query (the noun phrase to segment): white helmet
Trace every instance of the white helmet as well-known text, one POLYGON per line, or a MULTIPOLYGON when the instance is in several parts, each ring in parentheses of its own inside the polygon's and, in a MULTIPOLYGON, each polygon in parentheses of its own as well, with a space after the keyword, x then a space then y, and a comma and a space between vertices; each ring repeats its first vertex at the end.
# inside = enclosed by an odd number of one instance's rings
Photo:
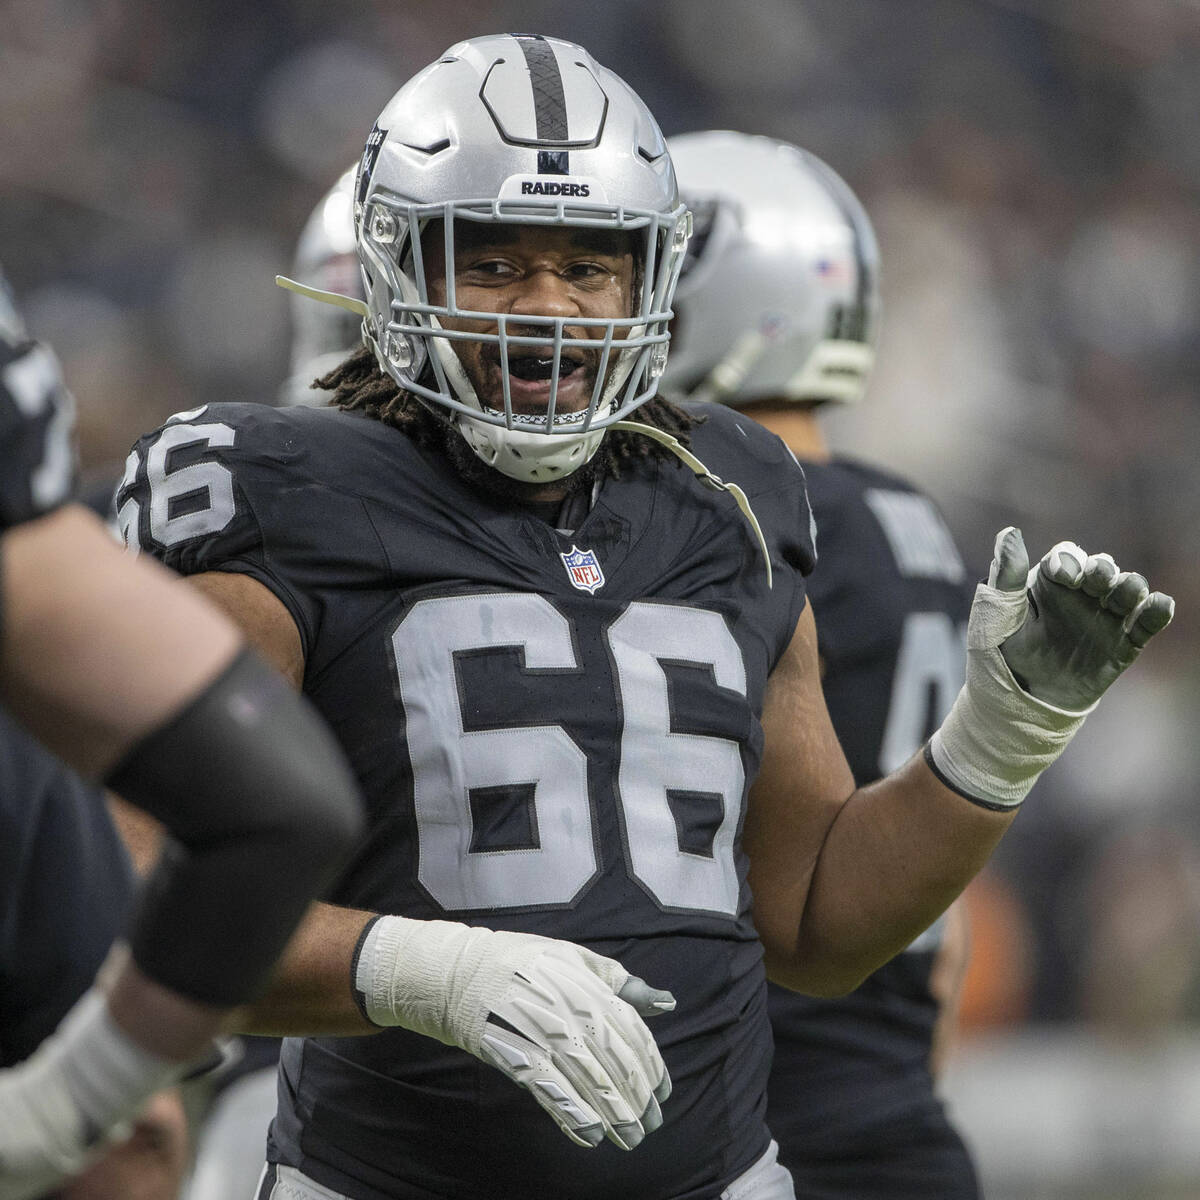
POLYGON ((695 229, 675 298, 676 320, 664 387, 737 406, 762 398, 853 403, 862 398, 873 362, 878 315, 878 247, 866 212, 844 181, 822 161, 793 145, 765 137, 721 130, 677 136, 668 142, 683 197, 693 212, 695 229))
POLYGON ((543 482, 567 476, 589 461, 603 438, 604 429, 653 396, 665 363, 673 295, 690 227, 662 136, 647 107, 622 80, 573 43, 531 35, 484 36, 459 43, 406 84, 382 111, 368 140, 357 174, 354 210, 369 312, 363 330, 382 367, 403 389, 445 408, 474 452, 487 464, 516 480, 543 482), (445 305, 431 305, 420 243, 420 232, 431 219, 444 222, 446 263, 453 263, 455 220, 635 231, 641 235, 634 273, 640 283, 629 318, 611 319, 480 313, 457 307, 452 271, 447 273, 445 305), (504 372, 504 411, 481 405, 450 341, 468 338, 496 345, 504 362, 510 347, 553 344, 549 410, 536 416, 514 412, 504 372), (598 350, 600 366, 587 410, 569 414, 555 412, 562 351, 598 350), (444 328, 445 318, 488 321, 498 332, 469 334, 444 328), (565 338, 566 325, 602 330, 602 339, 565 338), (538 337, 509 334, 508 321, 547 331, 538 337))
MULTIPOLYGON (((292 270, 297 280, 319 290, 363 299, 361 273, 356 251, 353 209, 354 188, 357 163, 346 170, 316 205, 299 237, 292 270)), ((290 374, 282 389, 280 403, 314 405, 324 403, 330 394, 311 387, 313 380, 333 370, 362 340, 362 318, 348 309, 315 304, 299 294, 291 297, 292 333, 290 374)))

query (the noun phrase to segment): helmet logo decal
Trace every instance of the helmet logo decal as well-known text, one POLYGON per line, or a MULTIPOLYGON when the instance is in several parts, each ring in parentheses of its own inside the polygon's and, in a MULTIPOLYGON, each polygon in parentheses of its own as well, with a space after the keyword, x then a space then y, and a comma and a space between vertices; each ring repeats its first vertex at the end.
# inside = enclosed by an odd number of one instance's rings
POLYGON ((537 174, 551 174, 570 175, 569 154, 567 150, 539 150, 537 156, 537 174))
POLYGON ((358 170, 355 198, 356 211, 360 212, 365 201, 374 169, 382 146, 388 131, 380 128, 376 123, 367 139, 358 170))
POLYGON ((579 590, 584 590, 593 595, 606 581, 595 552, 590 549, 580 550, 573 544, 570 551, 560 555, 572 585, 579 590))

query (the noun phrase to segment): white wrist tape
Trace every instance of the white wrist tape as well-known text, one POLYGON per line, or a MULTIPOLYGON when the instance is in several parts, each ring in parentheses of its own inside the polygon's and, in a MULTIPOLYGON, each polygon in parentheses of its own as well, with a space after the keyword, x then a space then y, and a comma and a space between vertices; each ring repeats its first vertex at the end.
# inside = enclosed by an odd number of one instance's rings
POLYGON ((125 1035, 112 1021, 104 995, 94 987, 79 1000, 53 1035, 27 1061, 0 1074, 0 1200, 40 1196, 64 1176, 79 1171, 97 1149, 128 1134, 125 1122, 134 1116, 152 1094, 184 1073, 187 1064, 168 1062, 144 1050, 125 1035))
POLYGON ((979 583, 968 623, 966 681, 946 719, 934 734, 927 748, 927 761, 948 786, 985 807, 1004 810, 1020 804, 1042 771, 1054 762, 1096 704, 1076 713, 1041 701, 1019 688, 998 646, 1019 629, 1025 618, 1028 603, 1025 590, 1007 591, 979 583))
MULTIPOLYGON (((401 1026, 451 1045, 460 1044, 450 1031, 463 1004, 462 958, 469 953, 473 933, 486 937, 486 933, 455 922, 417 920, 387 915, 373 922, 360 949, 355 970, 355 986, 361 995, 365 1014, 372 1023, 382 1026, 401 1026)), ((464 1047, 478 1054, 478 1039, 487 1012, 480 1014, 474 1045, 464 1047)), ((467 981, 474 974, 466 971, 467 981)))

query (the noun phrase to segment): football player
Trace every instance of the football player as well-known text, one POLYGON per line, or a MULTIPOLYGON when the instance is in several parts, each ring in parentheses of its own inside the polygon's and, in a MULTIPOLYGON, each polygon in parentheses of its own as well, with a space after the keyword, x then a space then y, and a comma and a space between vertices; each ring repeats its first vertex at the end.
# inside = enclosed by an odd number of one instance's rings
MULTIPOLYGON (((226 607, 331 721, 368 789, 371 831, 314 922, 307 952, 285 962, 257 1013, 262 1027, 323 1036, 286 1040, 261 1197, 671 1198, 792 1196, 763 1119, 771 1045, 763 967, 788 986, 826 995, 847 992, 931 924, 986 860, 1038 773, 1053 760, 1103 691, 1171 615, 1171 601, 1107 560, 1062 543, 1033 572, 1017 530, 998 536, 992 579, 976 593, 966 687, 926 748, 882 781, 857 789, 826 714, 805 580, 815 558, 802 470, 778 438, 726 407, 676 407, 655 396, 689 224, 661 133, 636 94, 577 45, 534 35, 479 37, 456 45, 397 92, 375 123, 356 176, 354 220, 367 301, 327 295, 362 315, 365 345, 323 380, 334 408, 216 405, 174 418, 136 444, 120 495, 127 539, 181 570, 226 607), (604 1144, 587 1154, 547 1129, 531 1099, 484 1072, 473 1058, 390 1027, 374 1039, 339 1036, 393 1025, 411 942, 400 914, 447 923, 447 946, 482 927, 553 934, 597 947, 680 998, 654 1027, 675 1086, 662 1127, 628 1156, 604 1144), (168 499, 203 482, 209 499, 171 517, 168 499)), ((542 1090, 537 1068, 518 1038, 499 1025, 479 1053, 542 1090)), ((612 1142, 632 1148, 661 1117, 648 1100, 611 1109, 612 1142)), ((597 1146, 602 1126, 569 1091, 557 1098, 573 1141, 597 1146)))
MULTIPOLYGON (((868 216, 853 193, 828 166, 803 150, 769 138, 715 131, 679 136, 668 141, 681 192, 697 222, 691 250, 677 290, 671 354, 663 387, 734 407, 781 436, 802 463, 820 535, 820 563, 808 581, 826 704, 857 785, 870 783, 905 763, 946 716, 964 678, 966 621, 971 593, 961 557, 935 505, 910 484, 878 468, 831 454, 817 418, 824 407, 861 401, 871 368, 878 325, 878 251, 868 216)), ((979 1195, 967 1150, 934 1092, 934 1038, 954 1012, 965 963, 965 924, 958 906, 844 999, 809 998, 769 984, 775 1055, 768 1090, 768 1123, 801 1196, 965 1200, 979 1195)))
MULTIPOLYGON (((221 1016, 254 995, 306 904, 354 841, 362 819, 357 789, 324 725, 258 658, 242 648, 237 630, 193 592, 151 563, 133 563, 90 512, 66 502, 73 477, 72 404, 50 350, 29 339, 5 286, 0 288, 0 615, 0 694, 6 707, 67 762, 94 778, 106 777, 166 821, 178 841, 138 912, 130 937, 131 955, 115 963, 107 986, 88 989, 39 1051, 0 1077, 0 1197, 34 1196, 72 1171, 152 1094, 206 1053, 221 1016)), ((54 902, 41 895, 45 945, 27 939, 11 972, 31 981, 50 968, 70 920, 103 924, 121 913, 57 914, 54 902)), ((13 1005, 23 994, 21 1022, 10 1011, 5 1035, 44 1029, 48 1015, 62 1016, 52 997, 5 990, 13 1005)), ((22 788, 5 794, 5 803, 28 805, 26 831, 38 820, 39 792, 22 788)), ((22 778, 23 743, 14 736, 4 741, 5 770, 22 778)), ((108 829, 99 791, 86 820, 108 829)), ((4 913, 11 932, 30 914, 17 907, 4 913)), ((96 869, 111 838, 95 837, 96 869)), ((37 891, 23 891, 18 904, 37 904, 37 891)), ((24 1054, 34 1047, 30 1037, 14 1042, 24 1054)))
MULTIPOLYGON (((0 1198, 11 1200, 40 1195, 123 1130, 149 1096, 193 1066, 234 1008, 254 998, 297 921, 353 844, 361 827, 361 796, 332 737, 313 709, 243 645, 236 628, 191 589, 149 561, 133 561, 86 508, 66 502, 72 478, 71 403, 50 350, 30 341, 6 291, 0 297, 0 547, 3 629, 0 645, 0 691, 5 707, 72 766, 105 782, 163 822, 173 838, 146 889, 129 938, 130 946, 69 1011, 59 1028, 30 1058, 0 1074, 0 1198)), ((546 941, 477 933, 452 963, 462 977, 459 995, 448 997, 444 931, 409 921, 403 1021, 418 1027, 432 1009, 455 1044, 487 1035, 490 1019, 505 1019, 505 1031, 527 1030, 530 1053, 541 1048, 541 1025, 569 1034, 563 1055, 551 1048, 539 1066, 550 1087, 584 1074, 575 1086, 622 1098, 660 1083, 663 1065, 638 1014, 614 994, 622 988, 643 1006, 670 1003, 608 959, 546 941), (601 1037, 586 1024, 594 1014, 608 1014, 602 1041, 621 1040, 619 1079, 590 1052, 601 1037)), ((33 960, 14 969, 33 978, 47 964, 33 960)), ((178 508, 167 502, 154 521, 178 519, 178 508)), ((39 951, 48 960, 58 948, 52 943, 39 951)))

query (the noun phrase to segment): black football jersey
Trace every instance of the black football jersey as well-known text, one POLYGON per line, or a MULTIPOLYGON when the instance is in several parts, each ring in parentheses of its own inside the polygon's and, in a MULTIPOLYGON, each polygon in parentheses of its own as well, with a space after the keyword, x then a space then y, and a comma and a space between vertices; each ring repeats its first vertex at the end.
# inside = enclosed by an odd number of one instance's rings
POLYGON ((125 927, 135 891, 131 864, 108 816, 101 790, 73 775, 0 709, 0 1066, 8 1066, 27 1057, 55 1027, 93 979, 115 936, 125 927))
MULTIPOLYGON (((817 626, 823 686, 832 721, 859 786, 901 766, 939 725, 962 684, 965 668, 965 626, 974 587, 934 502, 907 483, 873 467, 844 459, 804 465, 819 532, 820 561, 807 586, 817 626)), ((780 1158, 796 1177, 798 1196, 827 1194, 818 1184, 833 1170, 858 1169, 863 1177, 843 1180, 829 1195, 959 1197, 975 1194, 969 1163, 934 1094, 928 1062, 937 1007, 929 989, 930 971, 940 942, 940 922, 848 996, 833 1001, 803 997, 773 985, 768 990, 777 1050, 770 1080, 768 1124, 780 1144, 780 1158), (931 1148, 907 1186, 897 1174, 913 1168, 888 1166, 921 1144, 931 1148), (971 1191, 948 1184, 964 1167, 971 1191)))
POLYGON ((57 360, 48 348, 9 329, 0 320, 0 532, 51 510, 67 500, 74 479, 73 402, 63 383, 57 360))
POLYGON ((780 441, 740 415, 717 409, 692 434, 693 451, 721 478, 742 484, 767 534, 776 579, 768 590, 761 549, 730 495, 705 489, 686 468, 655 459, 601 486, 578 529, 565 535, 529 511, 485 499, 462 480, 444 456, 369 418, 324 409, 218 405, 177 417, 137 444, 116 501, 125 536, 181 572, 243 571, 267 585, 295 617, 306 655, 305 691, 332 725, 365 787, 371 830, 329 899, 366 909, 565 937, 618 959, 632 972, 675 993, 678 1009, 652 1023, 675 1084, 662 1127, 634 1153, 572 1146, 524 1092, 471 1056, 400 1029, 367 1038, 287 1040, 281 1057, 280 1102, 268 1156, 352 1196, 492 1200, 541 1194, 564 1200, 712 1198, 765 1151, 764 1088, 771 1050, 760 946, 751 921, 740 835, 745 797, 760 760, 762 691, 799 618, 814 554, 803 473, 780 441))

